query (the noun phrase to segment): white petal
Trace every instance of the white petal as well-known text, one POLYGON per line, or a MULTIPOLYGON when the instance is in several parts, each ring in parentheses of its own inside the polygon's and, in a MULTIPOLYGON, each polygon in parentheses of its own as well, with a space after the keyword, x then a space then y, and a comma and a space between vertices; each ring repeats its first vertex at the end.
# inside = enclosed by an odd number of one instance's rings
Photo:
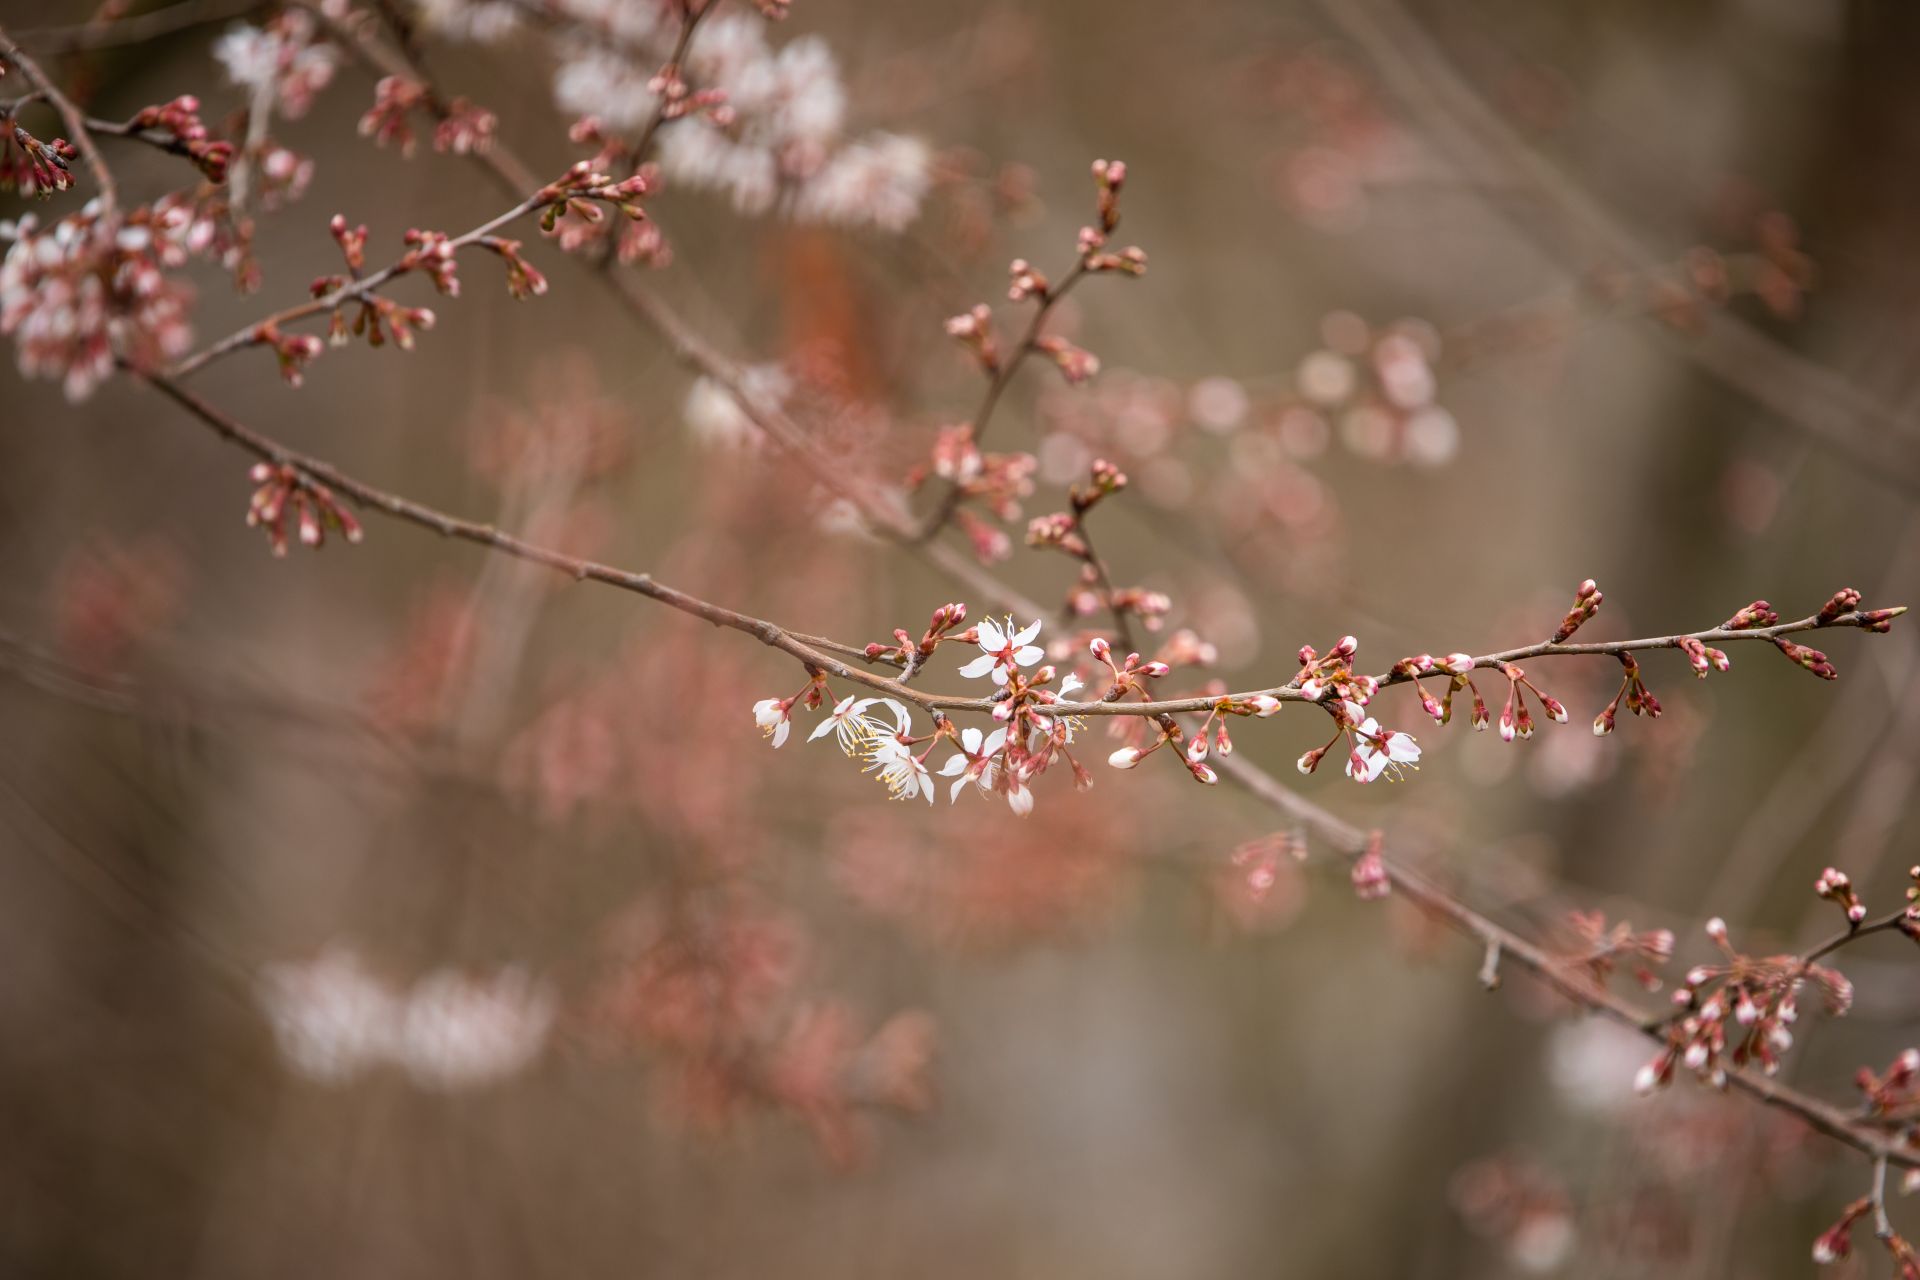
POLYGON ((910 725, 910 718, 907 708, 898 701, 891 698, 881 698, 873 700, 882 703, 893 711, 895 715, 898 732, 903 733, 908 732, 910 725))
POLYGON ((792 724, 791 719, 780 721, 774 731, 771 744, 776 748, 780 747, 788 737, 792 724))
POLYGON ((952 785, 950 791, 950 803, 957 803, 958 796, 971 779, 963 776, 956 779, 952 785))
POLYGON ((976 727, 968 726, 961 731, 961 743, 966 752, 973 755, 979 755, 982 739, 982 732, 976 727))
POLYGON ((978 625, 978 641, 982 650, 989 653, 997 651, 1006 646, 1006 636, 1000 625, 990 618, 984 618, 978 625))
POLYGON ((1083 687, 1083 683, 1077 675, 1070 673, 1062 680, 1059 692, 1063 696, 1073 693, 1083 687))
POLYGON ((966 678, 977 678, 986 674, 995 667, 995 658, 989 654, 983 654, 961 668, 958 674, 966 678))
POLYGON ((840 726, 841 721, 834 717, 828 717, 821 720, 808 738, 809 742, 819 739, 840 726))
POLYGON ((1031 666, 1040 661, 1045 655, 1044 650, 1037 646, 1029 645, 1017 650, 1015 654, 1015 661, 1021 666, 1031 666))
POLYGON ((1007 734, 1005 727, 1001 727, 994 730, 986 736, 982 749, 982 753, 989 755, 997 754, 1004 745, 1007 734))
POLYGON ((1010 807, 1015 814, 1023 817, 1031 814, 1034 804, 1034 800, 1031 790, 1024 786, 1017 786, 1007 791, 1007 799, 1010 807))
POLYGON ((993 667, 991 674, 993 682, 999 686, 1005 686, 1008 681, 1008 672, 1002 667, 997 665, 993 667))
POLYGON ((1008 643, 1013 646, 1027 646, 1036 637, 1041 629, 1042 623, 1039 619, 1009 638, 1008 643))
POLYGON ((967 766, 969 762, 966 756, 955 754, 947 759, 940 770, 941 776, 950 777, 962 772, 967 766))

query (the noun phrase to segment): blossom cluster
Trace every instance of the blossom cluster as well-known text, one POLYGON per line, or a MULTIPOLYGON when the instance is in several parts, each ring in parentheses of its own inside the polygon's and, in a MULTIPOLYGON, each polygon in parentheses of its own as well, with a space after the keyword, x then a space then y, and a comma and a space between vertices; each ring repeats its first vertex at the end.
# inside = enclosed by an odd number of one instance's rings
POLYGON ((545 1050, 558 1013, 555 994, 520 968, 508 967, 484 979, 453 970, 435 971, 400 990, 372 972, 355 952, 333 946, 308 962, 272 965, 262 973, 257 995, 270 1021, 282 1059, 297 1074, 321 1084, 342 1086, 381 1066, 400 1067, 418 1087, 446 1091, 480 1088, 511 1078, 527 1069, 545 1050))
MULTIPOLYGON (((775 47, 761 14, 730 10, 707 17, 693 10, 700 25, 679 63, 669 63, 684 10, 660 0, 613 6, 569 0, 552 6, 556 18, 554 96, 561 108, 613 134, 637 134, 653 120, 700 112, 698 124, 663 132, 659 144, 660 170, 671 184, 728 194, 736 208, 751 215, 778 212, 799 221, 901 230, 915 219, 932 183, 932 156, 924 142, 892 133, 853 135, 847 129, 847 99, 832 49, 819 37, 803 36, 775 47)), ((441 2, 427 6, 428 18, 444 29, 487 39, 505 32, 492 13, 511 6, 441 2)))
POLYGON ((1843 1014, 1852 1006, 1853 985, 1836 970, 1793 955, 1754 957, 1737 952, 1729 942, 1726 923, 1716 917, 1705 924, 1706 933, 1723 954, 1724 963, 1694 966, 1672 997, 1677 1013, 1669 1029, 1667 1046, 1636 1076, 1636 1088, 1645 1093, 1670 1082, 1680 1064, 1717 1089, 1726 1087, 1729 1069, 1755 1062, 1770 1076, 1778 1069, 1781 1054, 1794 1043, 1790 1027, 1798 1018, 1798 994, 1806 983, 1814 984, 1830 1014, 1843 1014))
MULTIPOLYGON (((897 636, 903 652, 930 653, 942 641, 975 645, 979 653, 958 671, 963 677, 990 680, 998 689, 991 714, 998 726, 986 733, 975 727, 958 728, 945 716, 936 716, 932 732, 915 737, 908 708, 896 698, 847 696, 837 701, 808 737, 813 742, 831 736, 847 756, 860 758, 895 799, 921 798, 932 805, 935 786, 929 757, 944 742, 954 751, 941 765, 939 776, 953 779, 947 790, 951 804, 969 787, 987 795, 1001 794, 1015 814, 1030 814, 1035 803, 1029 782, 1061 761, 1067 762, 1078 786, 1091 786, 1091 777, 1069 751, 1079 720, 1051 712, 1052 705, 1081 688, 1081 678, 1070 672, 1057 680, 1054 666, 1039 666, 1046 652, 1034 642, 1042 626, 1038 621, 1016 629, 1011 619, 988 619, 961 631, 966 606, 952 603, 937 611, 925 640, 916 646, 903 631, 897 636)), ((799 692, 787 698, 767 698, 753 704, 755 722, 776 748, 787 741, 796 705, 818 709, 826 704, 826 676, 816 672, 799 692)), ((876 657, 889 651, 886 646, 871 646, 876 657)))
POLYGON ((13 338, 18 366, 24 376, 60 379, 70 400, 84 400, 113 370, 116 358, 150 365, 185 353, 193 339, 187 311, 193 296, 191 288, 168 273, 213 244, 215 227, 182 197, 168 196, 123 215, 95 199, 78 212, 44 226, 31 214, 0 230, 12 242, 0 264, 0 334, 13 338))

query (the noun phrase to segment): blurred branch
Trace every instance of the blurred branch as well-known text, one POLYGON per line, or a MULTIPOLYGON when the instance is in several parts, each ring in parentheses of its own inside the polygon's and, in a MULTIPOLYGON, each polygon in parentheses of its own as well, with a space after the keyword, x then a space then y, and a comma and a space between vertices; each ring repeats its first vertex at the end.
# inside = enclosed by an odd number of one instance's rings
MULTIPOLYGON (((1505 203, 1495 206, 1558 259, 1645 269, 1659 259, 1593 197, 1534 148, 1477 92, 1420 24, 1391 0, 1317 0, 1324 16, 1374 60, 1383 85, 1401 100, 1410 117, 1477 177, 1537 192, 1548 219, 1522 219, 1505 203)), ((1721 310, 1705 309, 1699 334, 1670 344, 1714 378, 1821 441, 1874 480, 1912 493, 1920 490, 1920 425, 1896 414, 1845 377, 1767 337, 1751 325, 1721 310)))
POLYGON ((186 0, 138 15, 107 22, 96 20, 68 26, 33 28, 22 33, 32 46, 49 54, 65 54, 149 41, 198 26, 239 18, 265 7, 265 0, 186 0))

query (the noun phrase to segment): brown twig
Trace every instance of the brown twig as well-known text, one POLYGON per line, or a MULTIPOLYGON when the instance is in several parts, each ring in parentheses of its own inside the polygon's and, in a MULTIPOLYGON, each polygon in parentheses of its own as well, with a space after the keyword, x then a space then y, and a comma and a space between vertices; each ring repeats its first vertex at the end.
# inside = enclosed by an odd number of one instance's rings
MULTIPOLYGON (((979 444, 1003 395, 1024 362, 1037 351, 1037 342, 1054 308, 1089 272, 1083 256, 1058 284, 1041 296, 1021 337, 1010 351, 1004 354, 990 375, 981 401, 970 421, 974 444, 979 444)), ((950 484, 935 507, 927 515, 914 535, 916 541, 929 541, 945 528, 965 496, 964 486, 955 482, 950 484)))
MULTIPOLYGON (((257 343, 263 330, 280 327, 314 315, 327 313, 358 299, 366 299, 391 280, 420 268, 413 254, 408 254, 390 265, 362 278, 351 279, 327 294, 287 308, 240 329, 175 363, 165 372, 168 379, 186 378, 219 358, 257 343)), ((476 227, 447 241, 454 250, 471 246, 519 218, 552 202, 551 193, 543 189, 476 227)))

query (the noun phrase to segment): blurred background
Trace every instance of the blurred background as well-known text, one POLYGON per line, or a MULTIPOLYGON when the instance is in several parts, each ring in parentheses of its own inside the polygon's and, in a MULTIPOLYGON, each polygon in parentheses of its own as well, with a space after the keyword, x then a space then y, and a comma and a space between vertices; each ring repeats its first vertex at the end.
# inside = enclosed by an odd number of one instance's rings
MULTIPOLYGON (((1290 827, 1238 790, 1199 791, 1174 767, 1111 772, 1095 728, 1092 792, 1048 775, 1025 821, 984 797, 901 806, 822 743, 768 751, 747 709, 800 686, 795 664, 739 635, 370 516, 366 542, 275 558, 245 522, 249 461, 125 378, 77 402, 0 368, 0 724, 0 1269, 15 1275, 1396 1276, 1804 1275, 1810 1241, 1866 1184, 1860 1160, 1775 1115, 1684 1081, 1648 1100, 1631 1096, 1647 1043, 1575 1016, 1517 974, 1492 996, 1473 980, 1481 955, 1400 901, 1357 903, 1338 858, 1272 856, 1290 827)), ((1608 597, 1583 639, 1707 627, 1759 596, 1800 617, 1847 584, 1890 606, 1920 589, 1920 191, 1919 12, 1906 4, 1777 0, 899 5, 800 0, 777 27, 738 4, 728 50, 845 87, 832 145, 890 147, 899 199, 881 208, 760 197, 682 154, 650 208, 673 261, 631 265, 870 484, 897 484, 979 400, 979 376, 940 321, 1003 294, 1009 257, 1063 272, 1093 205, 1092 159, 1129 162, 1119 239, 1150 254, 1144 279, 1093 279, 1061 308, 1058 327, 1104 366, 1079 388, 1037 365, 1016 379, 983 444, 1037 459, 1018 517, 976 509, 976 541, 1011 540, 997 573, 1049 606, 1068 597, 1075 566, 1022 537, 1102 455, 1134 482, 1093 517, 1116 578, 1171 599, 1149 647, 1214 659, 1170 683, 1277 684, 1300 647, 1356 634, 1369 670, 1412 652, 1487 651, 1543 637, 1588 575, 1608 597)), ((1675 974, 1710 953, 1700 923, 1721 914, 1744 950, 1804 947, 1837 923, 1812 880, 1839 864, 1877 913, 1900 901, 1920 754, 1915 646, 1901 633, 1831 637, 1840 683, 1826 686, 1756 644, 1703 684, 1672 654, 1644 664, 1667 714, 1589 734, 1618 672, 1564 660, 1529 671, 1573 713, 1522 744, 1429 723, 1405 690, 1379 704, 1426 749, 1419 774, 1392 788, 1288 769, 1322 734, 1305 713, 1246 723, 1237 746, 1503 921, 1571 952, 1570 907, 1676 931, 1675 974)), ((882 641, 964 590, 868 537, 530 224, 520 231, 552 291, 514 302, 483 254, 464 258, 462 298, 395 285, 440 318, 415 350, 329 350, 291 390, 258 350, 207 368, 195 388, 248 423, 375 483, 844 642, 882 641)), ((252 295, 215 261, 190 268, 200 343, 296 301, 339 261, 325 218, 369 224, 369 262, 390 261, 409 226, 461 231, 506 206, 470 160, 358 137, 376 75, 342 52, 310 110, 274 119, 272 138, 314 164, 305 193, 258 222, 252 295)), ((621 42, 581 33, 645 17, 639 1, 501 15, 498 6, 427 5, 418 35, 440 84, 498 114, 500 139, 546 175, 592 152, 565 137, 575 114, 622 111, 621 42)), ((217 130, 249 101, 215 42, 272 11, 186 0, 138 44, 101 38, 89 5, 0 0, 0 24, 108 120, 191 91, 217 130)), ((1836 1102, 1912 1040, 1920 1010, 1909 942, 1887 937, 1843 953, 1859 1002, 1844 1022, 1807 1017, 1783 1077, 1836 1102)), ((193 180, 177 158, 107 140, 130 202, 193 180)), ((924 684, 960 688, 944 650, 924 684)), ((1043 641, 1094 624, 1053 615, 1043 641)))

